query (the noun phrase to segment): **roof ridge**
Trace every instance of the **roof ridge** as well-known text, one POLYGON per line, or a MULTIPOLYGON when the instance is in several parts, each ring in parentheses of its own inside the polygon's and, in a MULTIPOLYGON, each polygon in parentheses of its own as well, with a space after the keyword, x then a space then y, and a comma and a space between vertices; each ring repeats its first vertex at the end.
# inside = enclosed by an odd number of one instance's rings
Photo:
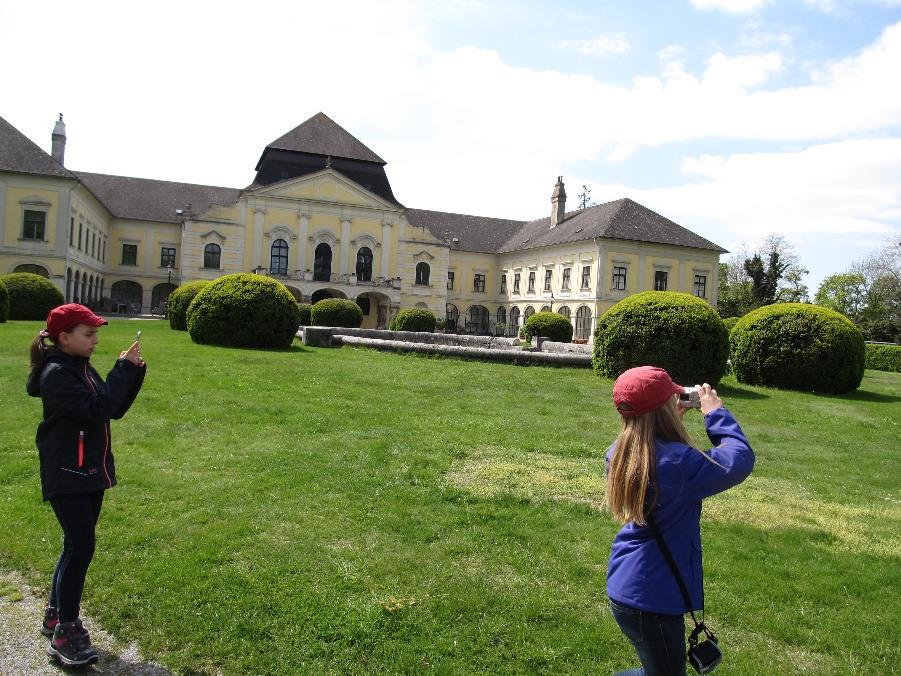
POLYGON ((112 174, 97 172, 92 172, 76 170, 69 171, 76 176, 83 175, 124 179, 130 179, 144 181, 152 181, 158 183, 211 188, 242 191, 242 188, 236 188, 229 186, 224 186, 201 183, 192 183, 180 181, 175 181, 117 174, 112 174))
POLYGON ((463 216, 482 219, 498 220, 502 221, 522 223, 527 223, 530 221, 525 221, 521 219, 514 219, 480 215, 446 211, 431 209, 424 209, 413 207, 407 207, 408 210, 422 211, 439 214, 443 214, 457 216, 463 216))

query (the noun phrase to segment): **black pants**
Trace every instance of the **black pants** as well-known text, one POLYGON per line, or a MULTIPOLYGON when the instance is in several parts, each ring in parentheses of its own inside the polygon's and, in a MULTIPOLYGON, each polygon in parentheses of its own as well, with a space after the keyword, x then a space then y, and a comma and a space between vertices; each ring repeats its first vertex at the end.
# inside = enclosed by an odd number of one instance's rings
POLYGON ((63 531, 64 536, 62 552, 54 572, 49 601, 49 605, 58 608, 60 622, 71 622, 78 618, 80 605, 86 574, 95 550, 95 527, 100 515, 105 491, 101 490, 93 493, 62 495, 50 499, 51 505, 63 531))

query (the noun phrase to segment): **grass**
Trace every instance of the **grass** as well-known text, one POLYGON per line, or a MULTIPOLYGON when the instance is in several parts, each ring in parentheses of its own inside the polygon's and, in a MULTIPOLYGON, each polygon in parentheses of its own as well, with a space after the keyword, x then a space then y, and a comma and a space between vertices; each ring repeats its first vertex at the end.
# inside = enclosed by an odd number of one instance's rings
MULTIPOLYGON (((345 348, 264 352, 195 345, 163 322, 141 322, 149 369, 144 389, 127 418, 112 425, 120 485, 107 495, 85 597, 86 609, 122 640, 138 642, 144 654, 180 673, 606 673, 635 664, 633 652, 610 618, 604 588, 607 553, 617 526, 598 508, 602 495, 602 455, 619 426, 610 401, 611 383, 581 369, 525 367, 399 355, 345 348)), ((901 419, 901 374, 868 371, 859 391, 843 396, 818 396, 742 386, 727 378, 719 391, 741 422, 758 454, 757 469, 745 485, 705 502, 704 535, 708 616, 726 648, 721 674, 888 674, 901 670, 897 592, 901 585, 901 505, 898 442, 901 419)), ((0 567, 22 572, 32 585, 46 585, 58 554, 59 530, 50 508, 41 502, 33 437, 41 402, 25 396, 26 347, 39 326, 35 321, 0 324, 0 403, 6 424, 0 427, 0 567)), ((133 335, 137 322, 115 319, 103 331, 95 362, 102 374, 133 335)), ((696 439, 706 439, 698 415, 689 426, 696 439)))

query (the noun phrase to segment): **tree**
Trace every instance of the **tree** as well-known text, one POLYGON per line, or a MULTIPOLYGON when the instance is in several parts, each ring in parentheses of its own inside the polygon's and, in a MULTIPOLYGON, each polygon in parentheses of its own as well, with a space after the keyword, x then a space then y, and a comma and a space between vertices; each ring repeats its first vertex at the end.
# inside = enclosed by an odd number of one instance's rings
POLYGON ((751 292, 757 306, 769 305, 775 302, 778 289, 778 284, 789 265, 780 259, 780 252, 771 249, 768 256, 768 263, 765 268, 760 254, 755 254, 752 258, 744 260, 744 268, 752 283, 751 292))
POLYGON ((809 270, 799 265, 792 265, 785 271, 784 278, 788 285, 780 287, 776 297, 776 302, 793 302, 804 303, 809 302, 808 287, 802 282, 802 278, 809 274, 809 270))
POLYGON ((840 312, 856 323, 860 322, 863 318, 863 313, 866 303, 867 291, 866 278, 860 273, 833 274, 825 278, 821 284, 815 296, 815 304, 840 312))
POLYGON ((759 307, 777 302, 804 302, 808 300, 808 290, 801 280, 810 272, 801 265, 796 250, 781 234, 771 234, 762 241, 756 252, 750 253, 744 245, 720 269, 717 309, 723 317, 741 316, 759 307), (788 284, 779 285, 783 278, 788 284))
POLYGON ((583 184, 582 188, 582 192, 578 195, 579 205, 579 209, 583 210, 588 207, 595 206, 594 202, 590 200, 591 190, 590 186, 583 184))
POLYGON ((740 269, 730 263, 721 263, 720 268, 718 291, 717 310, 722 317, 741 317, 755 307, 751 288, 751 282, 742 275, 738 274, 740 269))

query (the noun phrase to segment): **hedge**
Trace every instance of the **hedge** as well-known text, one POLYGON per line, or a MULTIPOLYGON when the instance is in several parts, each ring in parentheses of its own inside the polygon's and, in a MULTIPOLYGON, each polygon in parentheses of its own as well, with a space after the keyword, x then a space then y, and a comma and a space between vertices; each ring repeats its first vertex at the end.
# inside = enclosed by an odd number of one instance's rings
POLYGON ((689 294, 663 291, 649 291, 632 295, 613 306, 599 318, 595 332, 593 366, 597 375, 614 379, 627 369, 642 365, 651 365, 665 368, 676 382, 688 385, 704 383, 717 384, 726 371, 729 345, 726 327, 714 308, 704 301, 689 294))
POLYGON ((300 313, 296 300, 282 283, 261 275, 240 273, 223 276, 205 286, 192 300, 187 311, 187 324, 192 340, 199 343, 244 347, 285 348, 290 346, 299 327, 300 313))
POLYGON ((522 332, 524 340, 530 340, 534 337, 545 337, 552 341, 567 343, 571 342, 573 333, 573 326, 567 318, 557 313, 545 311, 532 314, 524 323, 522 332))
POLYGON ((730 334, 731 358, 733 372, 740 383, 812 392, 841 393, 856 389, 862 380, 865 362, 865 350, 863 336, 857 327, 844 315, 820 306, 797 303, 780 303, 759 308, 742 317, 730 334))
POLYGON ((0 323, 4 323, 7 321, 9 313, 9 293, 5 284, 0 279, 0 323))
POLYGON ((893 372, 901 372, 901 345, 893 345, 865 344, 865 367, 868 369, 893 372))
POLYGON ((307 326, 311 325, 311 311, 312 305, 305 303, 298 303, 298 309, 300 313, 300 326, 307 326))
POLYGON ((0 277, 6 287, 9 299, 8 319, 15 320, 46 320, 50 310, 64 303, 63 293, 45 277, 31 273, 11 273, 0 277))
POLYGON ((198 293, 211 282, 207 280, 199 280, 188 282, 178 287, 169 294, 167 309, 167 315, 171 329, 187 331, 187 311, 190 304, 198 293))
POLYGON ((418 308, 401 309, 391 321, 389 328, 393 331, 410 331, 425 332, 432 333, 435 329, 437 320, 435 314, 426 309, 418 308))
POLYGON ((324 326, 348 328, 359 328, 363 318, 362 310, 356 302, 352 300, 336 298, 327 298, 319 301, 312 306, 311 313, 311 321, 313 326, 324 326))
POLYGON ((727 330, 727 331, 731 332, 731 330, 735 325, 739 321, 740 317, 727 317, 722 320, 727 330))

